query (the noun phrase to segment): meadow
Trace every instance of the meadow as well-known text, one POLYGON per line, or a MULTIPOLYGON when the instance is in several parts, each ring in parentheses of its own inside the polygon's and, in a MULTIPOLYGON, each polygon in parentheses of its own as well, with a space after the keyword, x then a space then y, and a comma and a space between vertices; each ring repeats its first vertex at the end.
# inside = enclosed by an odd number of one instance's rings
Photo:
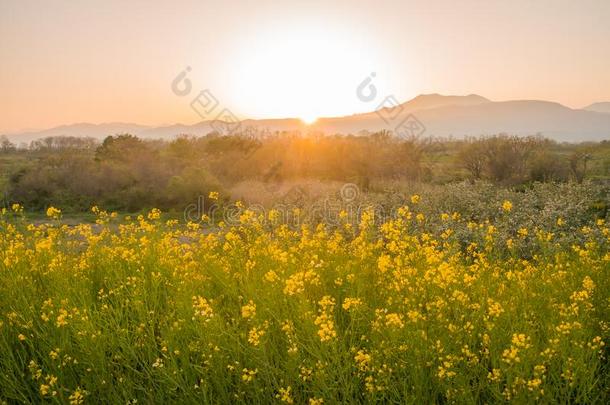
MULTIPOLYGON (((606 403, 610 397, 610 375, 607 343, 610 336, 610 230, 604 203, 595 203, 599 190, 587 184, 547 185, 520 192, 488 186, 457 185, 394 196, 391 209, 384 211, 363 196, 339 194, 332 216, 313 217, 302 207, 254 209, 239 201, 221 209, 230 212, 231 221, 208 217, 183 223, 155 209, 132 217, 92 207, 95 223, 65 224, 60 208, 48 207, 45 220, 32 222, 18 203, 2 210, 0 218, 0 403, 259 403, 318 404, 380 402, 385 403, 606 403)), ((205 197, 221 204, 217 192, 205 197)))

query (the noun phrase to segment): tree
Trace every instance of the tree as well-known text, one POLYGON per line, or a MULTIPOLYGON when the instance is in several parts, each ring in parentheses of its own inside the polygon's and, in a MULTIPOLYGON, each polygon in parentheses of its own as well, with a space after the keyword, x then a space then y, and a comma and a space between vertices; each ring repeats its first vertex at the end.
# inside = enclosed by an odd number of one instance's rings
POLYGON ((16 150, 16 146, 4 135, 0 135, 0 153, 6 153, 13 152, 16 150))
POLYGON ((458 153, 457 157, 459 165, 468 171, 470 176, 470 181, 480 180, 482 176, 486 161, 486 156, 484 152, 483 143, 479 140, 468 140, 461 148, 458 153))
POLYGON ((119 135, 106 137, 101 145, 96 149, 95 156, 96 160, 101 161, 106 160, 129 161, 136 155, 142 153, 146 148, 142 140, 135 136, 128 134, 121 134, 119 135))
POLYGON ((578 183, 582 183, 586 175, 587 169, 587 165, 588 161, 592 159, 591 149, 585 148, 574 152, 570 155, 568 159, 571 173, 573 177, 578 183))
POLYGON ((42 152, 66 151, 83 150, 87 150, 92 151, 99 143, 96 139, 89 137, 61 136, 52 136, 32 141, 29 148, 30 150, 42 152))

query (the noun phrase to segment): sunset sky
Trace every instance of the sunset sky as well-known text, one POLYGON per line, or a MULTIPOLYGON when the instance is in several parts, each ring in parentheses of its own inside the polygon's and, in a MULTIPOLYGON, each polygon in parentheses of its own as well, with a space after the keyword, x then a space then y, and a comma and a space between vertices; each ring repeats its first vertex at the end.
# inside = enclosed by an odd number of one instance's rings
POLYGON ((610 0, 424 1, 169 1, 0 1, 0 133, 80 122, 130 122, 153 125, 196 122, 201 120, 188 105, 200 90, 208 89, 221 104, 242 118, 299 117, 307 120, 322 116, 346 115, 374 108, 356 97, 356 87, 373 71, 378 91, 404 101, 421 93, 462 94, 476 93, 494 100, 519 99, 546 99, 577 108, 599 101, 610 101, 610 0), (172 93, 171 82, 189 65, 192 90, 186 97, 172 93))

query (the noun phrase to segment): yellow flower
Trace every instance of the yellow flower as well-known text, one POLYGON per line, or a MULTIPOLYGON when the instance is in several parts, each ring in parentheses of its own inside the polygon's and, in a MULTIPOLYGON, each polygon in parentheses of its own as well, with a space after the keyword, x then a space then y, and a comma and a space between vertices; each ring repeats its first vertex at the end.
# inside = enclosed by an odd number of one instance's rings
POLYGON ((410 199, 412 204, 418 204, 420 201, 420 196, 416 194, 413 194, 410 199))
POLYGON ((344 310, 348 311, 352 308, 356 308, 362 304, 362 300, 359 298, 345 298, 342 307, 344 310))
POLYGON ((505 349, 503 352, 502 356, 502 360, 508 363, 509 364, 521 362, 520 361, 519 355, 518 357, 519 352, 517 348, 511 346, 509 349, 505 349))
POLYGON ((274 222, 276 222, 280 217, 280 213, 278 210, 274 209, 273 209, 269 211, 268 216, 269 221, 274 222))
POLYGON ((490 372, 488 374, 488 379, 493 382, 498 382, 500 379, 501 373, 500 369, 495 368, 490 372))
POLYGON ((147 214, 148 219, 153 220, 159 219, 161 215, 161 211, 159 209, 155 208, 154 208, 147 214))
POLYGON ((391 268, 392 264, 392 260, 390 256, 383 254, 378 258, 378 268, 381 273, 385 273, 387 270, 391 268))
POLYGON ((291 396, 291 386, 287 386, 289 387, 279 389, 279 393, 275 397, 281 400, 280 401, 290 404, 291 404, 295 403, 291 396))
POLYGON ((195 310, 195 317, 201 317, 209 319, 209 318, 213 317, 213 310, 208 301, 204 298, 200 296, 192 296, 192 305, 195 310))
POLYGON ((332 297, 328 296, 324 296, 318 303, 320 307, 319 314, 314 320, 315 325, 319 326, 318 334, 320 341, 324 342, 328 341, 337 337, 334 322, 332 316, 332 312, 335 305, 335 301, 332 297))
POLYGON ((86 393, 86 391, 81 390, 80 387, 76 387, 78 388, 69 396, 69 400, 71 405, 78 405, 83 403, 84 401, 84 397, 86 393))
POLYGON ((241 311, 242 317, 247 319, 249 318, 253 318, 256 314, 256 306, 252 300, 251 299, 247 305, 242 306, 241 311))
POLYGON ((279 277, 275 271, 271 270, 264 274, 264 279, 269 282, 273 282, 279 280, 279 277))
POLYGON ((588 292, 592 292, 593 291, 595 287, 595 283, 594 282, 589 276, 585 276, 585 277, 582 284, 584 289, 588 291, 588 292))
POLYGON ((533 379, 528 381, 527 384, 529 390, 532 391, 535 389, 536 389, 542 384, 542 380, 539 378, 535 378, 533 379))
POLYGON ((56 326, 58 327, 62 327, 68 324, 67 319, 69 316, 69 312, 64 309, 63 308, 59 310, 59 314, 57 317, 56 322, 56 326))
POLYGON ((503 314, 504 310, 499 302, 495 302, 494 300, 490 299, 487 300, 488 304, 488 314, 493 317, 498 317, 502 312, 503 314))
POLYGON ((248 342, 254 346, 258 346, 260 343, 260 339, 264 334, 265 336, 265 330, 260 328, 254 327, 248 332, 248 342))
POLYGON ((49 352, 49 357, 54 360, 55 360, 59 357, 59 353, 60 349, 58 348, 49 352))
POLYGON ((512 210, 513 206, 512 202, 505 200, 502 204, 502 208, 505 212, 509 212, 512 210))
POLYGON ((218 200, 219 196, 219 193, 216 191, 211 191, 208 196, 210 200, 218 200))
POLYGON ((250 369, 244 368, 242 372, 242 381, 246 382, 247 383, 253 381, 256 376, 258 372, 258 369, 248 370, 250 369))
POLYGON ((401 329, 404 327, 404 323, 402 319, 402 316, 396 313, 388 313, 390 314, 386 314, 385 320, 386 326, 401 329))
POLYGON ((410 321, 412 322, 416 322, 420 319, 424 319, 425 321, 425 318, 419 311, 415 310, 409 310, 407 313, 407 315, 410 321))
POLYGON ((523 334, 513 334, 511 341, 514 346, 521 348, 527 348, 531 347, 530 340, 530 339, 527 335, 523 334))
POLYGON ((54 219, 59 219, 61 212, 62 211, 52 206, 51 206, 47 209, 46 213, 47 217, 54 219))
POLYGON ((337 334, 334 326, 334 322, 328 314, 322 313, 316 318, 314 323, 319 326, 318 334, 321 342, 325 342, 336 338, 337 334))
POLYGON ((365 351, 360 349, 354 357, 355 362, 356 361, 358 369, 361 371, 367 371, 369 367, 370 363, 372 359, 372 356, 365 351))

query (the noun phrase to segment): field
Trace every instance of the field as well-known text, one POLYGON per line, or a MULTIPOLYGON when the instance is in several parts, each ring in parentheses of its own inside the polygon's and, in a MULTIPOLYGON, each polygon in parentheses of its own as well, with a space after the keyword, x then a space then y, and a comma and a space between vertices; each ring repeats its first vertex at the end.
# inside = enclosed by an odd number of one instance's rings
POLYGON ((2 212, 0 223, 0 401, 35 403, 225 403, 236 401, 254 403, 344 403, 367 402, 417 403, 493 403, 497 402, 604 403, 610 395, 607 342, 610 335, 610 252, 610 229, 600 213, 591 211, 587 186, 548 186, 526 193, 501 191, 485 196, 486 206, 475 206, 485 188, 475 191, 444 190, 465 206, 461 211, 446 211, 449 197, 433 211, 435 196, 417 195, 402 196, 392 215, 382 215, 370 204, 353 214, 350 189, 343 189, 335 217, 319 221, 304 220, 304 209, 256 211, 237 203, 231 208, 234 224, 207 218, 185 224, 165 219, 158 209, 136 217, 124 217, 94 208, 96 224, 65 225, 59 209, 49 208, 45 222, 33 224, 18 204, 2 212), (478 219, 466 210, 481 212, 478 219))

